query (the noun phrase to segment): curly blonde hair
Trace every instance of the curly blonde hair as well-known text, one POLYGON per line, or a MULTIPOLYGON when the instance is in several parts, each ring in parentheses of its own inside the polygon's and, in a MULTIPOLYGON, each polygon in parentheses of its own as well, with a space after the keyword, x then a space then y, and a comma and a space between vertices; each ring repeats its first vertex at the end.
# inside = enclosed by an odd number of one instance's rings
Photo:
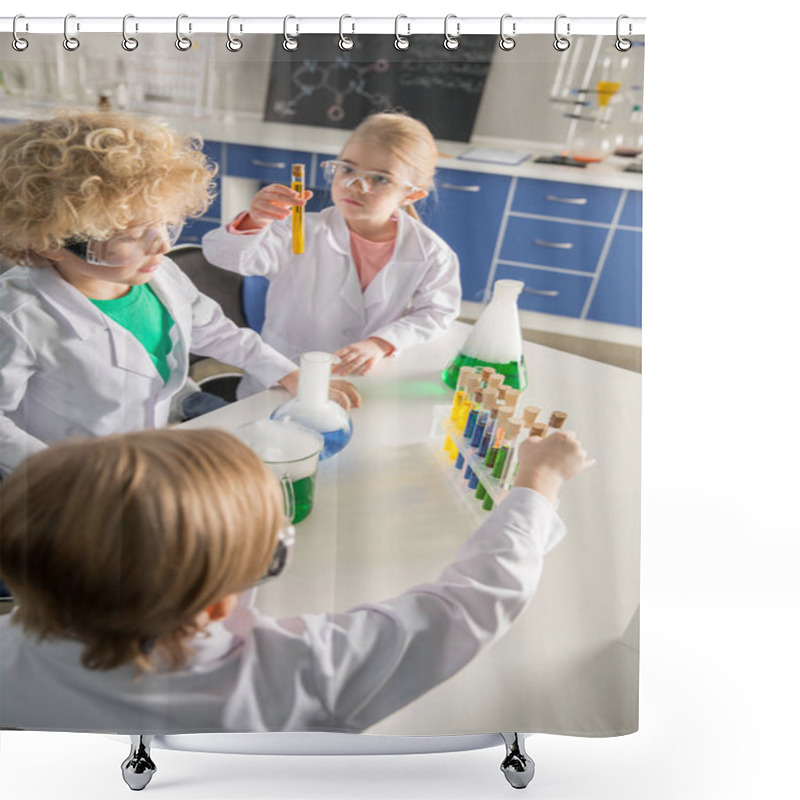
POLYGON ((130 662, 147 671, 157 660, 179 669, 190 654, 190 638, 201 630, 197 617, 210 605, 255 583, 269 568, 284 517, 281 493, 277 480, 249 447, 230 433, 219 430, 167 430, 161 429, 90 439, 64 440, 30 457, 0 484, 0 573, 19 601, 13 620, 36 638, 67 638, 83 643, 82 662, 89 669, 109 669, 130 662))
POLYGON ((200 139, 176 133, 160 121, 124 113, 64 110, 49 119, 28 121, 0 128, 0 256, 19 263, 40 263, 35 255, 58 249, 71 240, 106 239, 137 221, 150 221, 157 217, 176 222, 202 215, 214 197, 216 166, 205 158, 200 139))

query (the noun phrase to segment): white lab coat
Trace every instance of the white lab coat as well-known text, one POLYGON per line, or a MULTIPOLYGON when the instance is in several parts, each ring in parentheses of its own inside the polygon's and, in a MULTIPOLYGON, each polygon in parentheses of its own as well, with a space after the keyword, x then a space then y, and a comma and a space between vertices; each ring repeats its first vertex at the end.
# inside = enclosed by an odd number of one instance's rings
MULTIPOLYGON (((531 489, 515 488, 468 540, 435 582, 418 586, 393 599, 356 607, 344 613, 314 614, 281 619, 262 617, 241 603, 226 621, 210 624, 208 639, 198 635, 193 643, 197 653, 181 671, 146 673, 135 679, 133 667, 127 665, 107 671, 86 670, 80 663, 81 644, 63 639, 39 642, 13 623, 14 614, 0 618, 0 726, 34 730, 157 733, 236 731, 305 731, 360 732, 404 706, 460 670, 483 649, 503 635, 526 606, 537 588, 545 555, 566 533, 551 503, 531 489)), ((449 720, 442 720, 443 734, 448 733, 449 720)))
POLYGON ((342 215, 332 206, 320 212, 306 214, 305 253, 292 255, 290 221, 278 221, 256 234, 230 234, 224 226, 205 234, 202 245, 205 257, 213 264, 241 274, 267 276, 270 280, 262 338, 277 350, 296 361, 303 352, 314 350, 333 352, 346 345, 376 335, 400 351, 443 334, 459 313, 461 292, 458 257, 438 235, 405 212, 399 211, 396 245, 389 261, 362 293, 351 252, 349 231, 342 215))
POLYGON ((237 327, 214 301, 200 292, 172 261, 165 257, 150 284, 175 322, 170 332, 173 346, 168 358, 170 376, 166 385, 141 343, 128 331, 108 317, 51 267, 16 267, 0 276, 0 470, 6 475, 26 457, 56 441, 73 436, 93 437, 166 425, 171 401, 187 379, 190 351, 247 369, 268 386, 298 367, 264 343, 254 331, 237 327))

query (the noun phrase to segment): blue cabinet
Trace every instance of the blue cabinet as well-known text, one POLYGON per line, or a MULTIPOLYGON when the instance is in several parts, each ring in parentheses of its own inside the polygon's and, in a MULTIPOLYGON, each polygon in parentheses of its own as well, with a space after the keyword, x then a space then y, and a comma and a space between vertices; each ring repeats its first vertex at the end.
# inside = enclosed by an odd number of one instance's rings
POLYGON ((506 205, 511 178, 507 176, 440 168, 436 174, 436 190, 421 203, 417 203, 421 219, 446 241, 459 257, 463 300, 482 302, 506 205))
POLYGON ((632 326, 641 327, 642 321, 641 267, 642 235, 640 231, 617 230, 606 260, 602 267, 587 315, 588 319, 632 326))

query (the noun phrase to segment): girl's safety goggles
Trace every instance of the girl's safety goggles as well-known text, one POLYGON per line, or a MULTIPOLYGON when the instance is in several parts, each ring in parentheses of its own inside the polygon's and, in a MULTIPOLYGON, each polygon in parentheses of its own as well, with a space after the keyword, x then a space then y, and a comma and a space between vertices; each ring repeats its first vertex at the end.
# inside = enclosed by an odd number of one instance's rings
POLYGON ((360 171, 347 162, 336 160, 328 160, 321 163, 324 176, 328 182, 338 181, 348 188, 360 182, 361 192, 388 193, 396 189, 405 190, 406 195, 423 189, 408 182, 399 180, 382 172, 370 171, 360 171))
POLYGON ((78 256, 90 264, 109 267, 119 267, 138 266, 146 257, 170 250, 178 242, 184 223, 151 222, 127 229, 105 240, 92 239, 80 241, 68 241, 63 247, 78 256))

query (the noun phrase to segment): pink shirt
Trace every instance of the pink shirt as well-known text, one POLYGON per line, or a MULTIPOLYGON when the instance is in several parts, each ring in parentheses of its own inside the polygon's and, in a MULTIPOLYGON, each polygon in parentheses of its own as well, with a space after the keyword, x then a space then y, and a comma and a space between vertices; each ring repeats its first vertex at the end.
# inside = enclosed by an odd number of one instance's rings
POLYGON ((396 243, 396 238, 383 242, 370 241, 350 231, 350 238, 351 250, 355 267, 358 275, 362 292, 366 290, 370 283, 390 260, 396 243))

